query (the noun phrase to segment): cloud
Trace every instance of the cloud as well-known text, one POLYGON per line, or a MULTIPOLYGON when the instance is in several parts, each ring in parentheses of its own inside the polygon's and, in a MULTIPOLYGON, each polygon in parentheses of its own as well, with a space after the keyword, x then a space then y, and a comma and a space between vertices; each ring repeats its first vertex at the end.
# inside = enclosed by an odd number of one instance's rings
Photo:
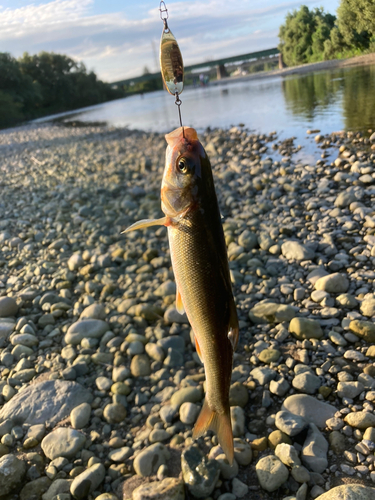
MULTIPOLYGON (((18 57, 26 50, 30 53, 36 53, 43 50, 64 53, 78 60, 83 60, 87 67, 95 70, 100 78, 110 81, 127 78, 141 74, 146 64, 152 72, 156 70, 152 44, 156 45, 157 52, 162 26, 159 15, 158 7, 145 11, 142 7, 143 0, 139 0, 141 19, 127 18, 126 11, 113 13, 93 14, 95 4, 94 0, 46 0, 40 4, 32 3, 22 8, 5 8, 0 11, 0 38, 1 50, 9 52, 18 57)), ((168 1, 170 27, 177 37, 186 64, 193 64, 205 60, 228 56, 269 48, 276 45, 278 28, 287 11, 300 7, 300 0, 294 0, 281 3, 276 0, 263 0, 261 7, 254 8, 254 0, 234 0, 229 4, 227 0, 177 1, 168 1)), ((316 0, 307 0, 307 4, 317 4, 316 0)))

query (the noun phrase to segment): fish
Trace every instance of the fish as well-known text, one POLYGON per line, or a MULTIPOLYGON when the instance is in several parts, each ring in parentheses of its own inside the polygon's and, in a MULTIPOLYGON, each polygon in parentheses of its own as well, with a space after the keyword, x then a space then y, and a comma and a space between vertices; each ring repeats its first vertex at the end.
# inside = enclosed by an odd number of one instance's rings
POLYGON ((204 366, 206 382, 206 391, 204 403, 193 430, 193 439, 197 439, 210 429, 214 432, 230 464, 232 464, 234 456, 233 435, 230 414, 229 395, 234 351, 238 343, 239 335, 238 318, 231 283, 226 246, 210 161, 198 137, 196 130, 190 127, 180 127, 165 136, 167 142, 166 159, 161 188, 161 207, 165 216, 155 220, 148 219, 137 221, 124 232, 156 225, 163 225, 167 227, 172 266, 176 283, 176 307, 179 313, 186 313, 194 334, 196 350, 204 366))

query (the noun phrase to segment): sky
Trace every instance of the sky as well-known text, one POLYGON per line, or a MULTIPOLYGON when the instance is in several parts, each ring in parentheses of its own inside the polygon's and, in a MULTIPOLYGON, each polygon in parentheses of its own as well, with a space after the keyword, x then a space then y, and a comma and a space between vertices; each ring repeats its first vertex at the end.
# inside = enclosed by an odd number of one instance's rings
MULTIPOLYGON (((112 82, 141 75, 146 67, 152 72, 158 71, 158 58, 160 38, 163 26, 159 13, 159 0, 0 0, 0 52, 8 52, 17 58, 25 52, 33 54, 45 51, 65 54, 78 61, 83 61, 88 69, 93 71, 104 81, 112 82)), ((275 47, 278 43, 278 30, 288 12, 299 8, 302 2, 310 8, 323 7, 325 11, 335 14, 340 0, 261 0, 165 0, 169 15, 168 25, 178 41, 185 65, 193 64, 275 47)))

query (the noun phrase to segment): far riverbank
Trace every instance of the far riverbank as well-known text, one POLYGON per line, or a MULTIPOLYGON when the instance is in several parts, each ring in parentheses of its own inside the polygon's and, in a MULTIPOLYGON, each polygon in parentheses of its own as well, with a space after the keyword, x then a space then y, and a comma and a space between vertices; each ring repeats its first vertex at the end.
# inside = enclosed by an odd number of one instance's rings
POLYGON ((328 70, 357 66, 362 66, 375 64, 375 53, 372 53, 345 59, 337 59, 306 64, 268 71, 251 74, 243 76, 222 78, 222 79, 210 82, 210 85, 220 85, 233 82, 231 83, 242 81, 254 80, 279 76, 297 75, 309 73, 317 71, 328 70))

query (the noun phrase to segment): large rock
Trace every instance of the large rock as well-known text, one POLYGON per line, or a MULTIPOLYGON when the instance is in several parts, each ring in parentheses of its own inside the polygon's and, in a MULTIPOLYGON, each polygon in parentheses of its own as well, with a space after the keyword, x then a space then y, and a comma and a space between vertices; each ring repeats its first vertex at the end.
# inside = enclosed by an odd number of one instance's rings
POLYGON ((289 328, 289 332, 296 338, 300 340, 309 339, 314 338, 319 339, 323 336, 323 332, 319 322, 317 320, 300 317, 295 317, 290 321, 289 328))
POLYGON ((86 319, 73 323, 69 328, 64 338, 66 344, 79 345, 84 338, 101 338, 104 334, 104 333, 110 329, 109 325, 105 321, 98 319, 86 319))
POLYGON ((92 394, 80 384, 74 382, 55 380, 51 380, 31 385, 19 392, 9 401, 4 405, 0 412, 0 422, 7 419, 12 419, 15 425, 21 425, 25 423, 32 425, 44 423, 48 423, 53 426, 68 416, 72 410, 83 402, 91 403, 92 399, 92 394))
POLYGON ((375 496, 375 488, 364 486, 357 484, 347 484, 339 486, 333 488, 316 498, 316 500, 374 500, 375 496))
POLYGON ((256 473, 261 487, 268 492, 272 492, 277 490, 281 485, 287 481, 289 474, 287 467, 280 461, 277 457, 270 455, 259 460, 256 466, 256 473))
POLYGON ((183 481, 177 478, 167 478, 161 481, 144 484, 140 486, 134 490, 132 496, 132 500, 185 500, 185 494, 184 485, 183 481))
POLYGON ((296 313, 295 309, 291 306, 272 302, 260 302, 251 309, 249 313, 249 317, 255 324, 274 323, 280 323, 285 321, 289 321, 295 317, 296 313))
POLYGON ((282 410, 286 410, 293 414, 304 418, 308 422, 313 423, 318 427, 324 429, 326 425, 326 421, 334 416, 337 410, 334 406, 328 404, 318 400, 314 397, 303 394, 297 394, 287 397, 282 406, 282 410))
POLYGON ((219 466, 215 460, 208 460, 207 458, 197 446, 194 445, 184 450, 181 457, 181 467, 184 481, 192 495, 197 498, 208 498, 214 489, 220 474, 219 466))
POLYGON ((291 260, 310 260, 315 257, 315 253, 312 249, 307 247, 303 245, 298 241, 289 240, 284 242, 281 246, 281 250, 282 254, 286 259, 291 260))
POLYGON ((327 276, 322 277, 316 281, 315 286, 315 290, 321 290, 325 291, 329 293, 344 293, 348 291, 349 285, 349 281, 347 277, 339 273, 335 273, 327 276))
POLYGON ((59 457, 74 458, 77 453, 82 449, 86 441, 84 434, 74 429, 61 427, 54 430, 42 439, 41 446, 44 453, 51 461, 59 457))
POLYGON ((20 485, 26 472, 26 466, 24 461, 18 459, 15 455, 11 454, 6 454, 0 458, 0 498, 10 493, 20 485))

